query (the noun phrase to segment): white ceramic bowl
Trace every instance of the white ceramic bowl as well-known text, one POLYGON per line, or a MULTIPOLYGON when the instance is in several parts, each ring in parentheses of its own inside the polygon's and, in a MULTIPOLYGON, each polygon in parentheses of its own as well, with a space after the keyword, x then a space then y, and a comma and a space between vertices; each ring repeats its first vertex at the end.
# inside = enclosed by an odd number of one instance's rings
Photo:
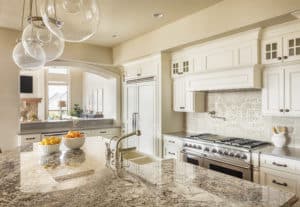
POLYGON ((59 148, 60 144, 47 145, 43 145, 39 144, 39 149, 40 153, 44 155, 48 155, 54 153, 59 152, 59 148))
POLYGON ((83 146, 83 145, 85 141, 85 137, 83 135, 82 137, 74 138, 65 138, 64 136, 63 140, 62 140, 65 146, 70 149, 78 149, 83 146))

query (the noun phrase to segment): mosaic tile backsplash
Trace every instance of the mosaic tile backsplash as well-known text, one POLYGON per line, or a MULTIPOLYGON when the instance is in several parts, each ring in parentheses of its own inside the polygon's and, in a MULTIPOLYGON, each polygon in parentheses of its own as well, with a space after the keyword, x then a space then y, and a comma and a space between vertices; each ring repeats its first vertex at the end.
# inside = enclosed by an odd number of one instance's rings
POLYGON ((261 91, 240 91, 236 92, 211 92, 207 94, 206 107, 208 111, 217 111, 216 116, 225 117, 226 121, 212 118, 206 113, 187 113, 186 122, 186 128, 188 132, 199 133, 207 132, 221 135, 256 139, 271 142, 272 130, 272 126, 284 126, 288 127, 288 145, 291 147, 300 147, 300 118, 270 117, 262 116, 261 107, 261 91))

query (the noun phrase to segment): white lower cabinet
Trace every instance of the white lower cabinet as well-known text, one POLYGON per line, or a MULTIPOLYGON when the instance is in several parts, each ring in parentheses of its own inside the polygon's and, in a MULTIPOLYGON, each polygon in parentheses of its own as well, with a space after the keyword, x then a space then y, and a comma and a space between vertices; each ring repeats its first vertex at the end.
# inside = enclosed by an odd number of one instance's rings
POLYGON ((24 145, 25 144, 39 142, 41 139, 41 134, 29 134, 25 135, 18 135, 18 146, 24 145))
POLYGON ((180 138, 170 136, 166 135, 164 135, 163 141, 164 151, 163 156, 166 160, 167 159, 171 158, 180 160, 181 158, 181 153, 180 153, 182 149, 183 145, 182 139, 181 141, 180 138))
POLYGON ((263 115, 277 116, 296 117, 300 117, 300 96, 298 95, 300 86, 300 64, 294 65, 284 66, 268 69, 264 71, 264 80, 262 94, 262 109, 263 115))
POLYGON ((269 186, 288 191, 293 192, 297 194, 297 196, 300 196, 300 171, 298 170, 297 170, 296 166, 300 165, 300 162, 298 161, 293 160, 289 159, 266 155, 262 155, 261 157, 260 178, 260 184, 269 186))

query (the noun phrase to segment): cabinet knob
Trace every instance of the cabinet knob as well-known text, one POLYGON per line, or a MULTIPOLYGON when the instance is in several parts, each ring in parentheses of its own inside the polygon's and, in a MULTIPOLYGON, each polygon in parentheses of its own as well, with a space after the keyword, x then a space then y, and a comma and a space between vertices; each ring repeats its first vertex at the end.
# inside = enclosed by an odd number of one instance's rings
POLYGON ((139 74, 138 72, 137 76, 141 76, 140 72, 139 74))
POLYGON ((282 109, 280 109, 280 112, 284 112, 284 110, 282 109))
POLYGON ((180 109, 185 109, 185 107, 180 107, 180 109))
POLYGON ((283 58, 279 57, 276 59, 280 60, 283 58))
POLYGON ((178 75, 182 75, 184 73, 182 72, 177 72, 178 75))
POLYGON ((288 56, 285 56, 282 58, 287 59, 288 59, 288 56))
POLYGON ((288 109, 286 109, 285 112, 290 112, 290 110, 288 109))

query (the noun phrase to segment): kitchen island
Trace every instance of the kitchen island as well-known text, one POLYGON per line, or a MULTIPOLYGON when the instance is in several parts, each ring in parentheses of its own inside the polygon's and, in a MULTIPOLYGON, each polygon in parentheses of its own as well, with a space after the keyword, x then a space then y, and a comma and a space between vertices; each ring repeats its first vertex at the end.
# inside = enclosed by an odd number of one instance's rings
POLYGON ((61 146, 61 152, 48 156, 41 156, 35 147, 27 147, 4 153, 0 155, 0 206, 101 206, 221 206, 233 206, 237 207, 248 206, 291 206, 296 200, 295 194, 263 186, 186 163, 171 159, 167 160, 138 162, 133 160, 124 160, 123 177, 119 177, 112 168, 106 167, 105 148, 105 140, 95 137, 88 137, 82 149, 70 151, 61 146))

